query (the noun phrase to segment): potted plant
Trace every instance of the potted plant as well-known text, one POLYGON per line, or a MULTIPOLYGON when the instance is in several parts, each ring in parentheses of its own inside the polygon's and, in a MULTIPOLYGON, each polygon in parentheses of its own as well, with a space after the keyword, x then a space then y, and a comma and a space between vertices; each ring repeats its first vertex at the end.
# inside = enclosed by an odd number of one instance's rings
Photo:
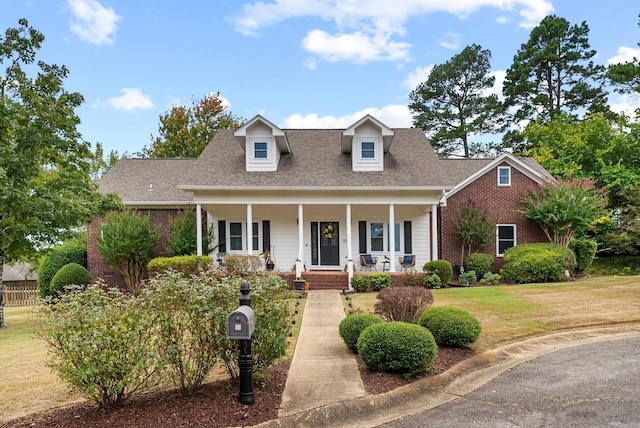
POLYGON ((297 277, 293 282, 294 282, 294 286, 296 291, 301 291, 301 292, 305 290, 305 287, 307 283, 306 280, 302 279, 301 277, 297 277))
POLYGON ((275 264, 271 256, 271 251, 267 250, 260 254, 263 258, 265 263, 265 267, 267 271, 272 271, 274 268, 275 264))

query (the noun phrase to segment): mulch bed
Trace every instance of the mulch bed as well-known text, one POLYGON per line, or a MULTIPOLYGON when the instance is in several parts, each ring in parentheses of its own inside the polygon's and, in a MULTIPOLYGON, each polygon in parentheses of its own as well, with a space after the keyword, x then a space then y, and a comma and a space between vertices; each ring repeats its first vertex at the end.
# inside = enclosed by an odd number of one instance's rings
MULTIPOLYGON (((74 427, 84 427, 107 428, 133 426, 140 428, 185 427, 210 427, 249 426, 276 418, 289 369, 290 361, 283 361, 269 370, 271 381, 263 388, 254 384, 255 404, 248 406, 240 404, 237 400, 239 385, 237 381, 220 381, 207 384, 197 393, 191 397, 182 398, 174 391, 165 391, 146 394, 131 398, 123 408, 101 411, 96 409, 92 402, 86 402, 31 415, 2 424, 0 426, 8 428, 25 427, 54 427, 59 428, 74 427)), ((422 378, 442 373, 454 365, 474 354, 473 350, 466 348, 441 348, 430 372, 418 377, 407 379, 397 374, 371 372, 364 367, 359 358, 360 372, 367 394, 377 394, 389 391, 422 378)))

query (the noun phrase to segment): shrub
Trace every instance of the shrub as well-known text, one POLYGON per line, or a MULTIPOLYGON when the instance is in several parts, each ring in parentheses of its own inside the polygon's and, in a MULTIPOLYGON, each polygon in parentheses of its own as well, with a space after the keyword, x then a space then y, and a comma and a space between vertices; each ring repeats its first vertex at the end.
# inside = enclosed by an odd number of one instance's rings
POLYGON ((466 263, 466 271, 475 271, 478 277, 481 278, 487 273, 493 271, 495 259, 491 254, 479 253, 472 253, 467 256, 466 263))
POLYGON ((360 292, 365 292, 367 291, 369 287, 369 283, 368 276, 366 275, 354 275, 351 279, 351 286, 355 291, 360 292))
POLYGON ((501 273, 509 282, 522 283, 549 282, 562 280, 565 276, 565 270, 571 271, 576 265, 576 259, 573 251, 569 248, 559 244, 545 243, 533 243, 531 244, 523 244, 507 249, 504 256, 504 265, 501 273))
POLYGON ((487 272, 480 281, 481 283, 486 284, 497 285, 501 279, 501 275, 489 272, 487 272))
POLYGON ((571 245, 576 257, 576 272, 588 272, 594 260, 597 250, 597 241, 593 239, 583 238, 573 238, 571 245))
POLYGON ((419 324, 429 330, 433 335, 438 346, 461 346, 475 342, 479 337, 481 330, 481 326, 477 318, 467 311, 457 308, 440 306, 442 307, 434 307, 424 312, 420 318, 419 324))
POLYGON ((106 262, 114 269, 121 273, 130 292, 137 295, 142 287, 142 281, 146 275, 146 267, 154 252, 160 236, 160 229, 151 225, 149 216, 143 215, 136 211, 126 211, 122 212, 112 212, 108 213, 101 227, 101 231, 96 237, 98 242, 97 247, 106 262))
POLYGON ((368 276, 370 287, 373 291, 380 291, 388 288, 391 284, 391 275, 384 273, 373 273, 368 276))
POLYGON ((216 320, 221 318, 226 320, 225 306, 216 300, 216 294, 213 288, 200 278, 193 276, 189 278, 172 270, 159 274, 148 282, 142 294, 148 306, 153 327, 154 344, 157 351, 159 367, 166 375, 183 396, 191 395, 200 388, 206 377, 218 360, 220 345, 226 336, 226 330, 222 330, 216 320))
POLYGON ((441 277, 436 274, 432 274, 430 275, 426 275, 426 287, 429 288, 434 289, 438 289, 442 287, 442 282, 440 278, 441 277))
MULTIPOLYGON (((165 250, 170 256, 185 256, 197 254, 197 233, 196 212, 193 210, 182 211, 169 222, 170 235, 165 250)), ((214 240, 213 229, 207 229, 203 227, 202 245, 203 253, 208 253, 216 249, 212 244, 214 240)))
POLYGON ((50 295, 50 284, 52 279, 59 269, 69 263, 76 263, 84 267, 87 267, 87 255, 86 244, 81 243, 74 241, 59 246, 52 249, 49 254, 44 256, 41 260, 38 270, 38 281, 39 297, 44 298, 50 295))
POLYGON ((402 321, 412 323, 416 323, 423 311, 430 307, 433 303, 433 296, 430 290, 420 287, 395 287, 381 291, 377 296, 377 300, 374 306, 374 312, 387 321, 402 321))
POLYGON ((371 371, 398 372, 408 377, 424 372, 429 368, 437 353, 437 346, 433 336, 428 330, 417 325, 401 322, 391 322, 374 324, 366 328, 361 334, 357 344, 358 351, 364 363, 371 371))
POLYGON ((242 277, 253 274, 261 269, 261 261, 260 256, 254 255, 227 254, 224 258, 224 263, 226 268, 230 275, 242 277))
POLYGON ((375 323, 381 323, 382 321, 380 318, 372 314, 366 313, 355 313, 348 316, 342 320, 339 326, 339 333, 347 346, 352 352, 357 353, 357 341, 362 331, 367 327, 375 323))
POLYGON ((408 273, 403 276, 403 282, 404 286, 411 287, 418 286, 432 289, 441 288, 442 284, 439 276, 435 274, 417 273, 408 273))
POLYGON ((449 284, 453 276, 453 269, 451 265, 448 261, 444 260, 434 260, 426 263, 423 267, 423 271, 427 273, 436 274, 439 276, 443 285, 449 284))
POLYGON ((65 291, 65 287, 69 285, 77 285, 85 287, 91 282, 91 273, 84 267, 76 263, 68 263, 58 270, 52 279, 50 285, 50 296, 56 296, 61 294, 65 291))
POLYGON ((151 275, 162 273, 170 269, 188 276, 198 274, 200 271, 208 269, 212 263, 212 258, 208 256, 202 256, 191 255, 187 256, 161 257, 151 259, 148 264, 148 270, 151 275))
POLYGON ((101 289, 104 284, 99 283, 90 286, 84 291, 78 288, 60 296, 55 305, 43 305, 39 307, 39 334, 48 345, 49 351, 47 365, 55 370, 63 381, 102 408, 116 407, 125 402, 131 395, 152 385, 154 380, 154 355, 150 338, 151 326, 145 310, 139 299, 113 288, 106 290, 101 289))
POLYGON ((466 285, 477 282, 477 276, 475 271, 471 270, 471 271, 464 272, 459 275, 459 280, 460 284, 464 284, 466 285))

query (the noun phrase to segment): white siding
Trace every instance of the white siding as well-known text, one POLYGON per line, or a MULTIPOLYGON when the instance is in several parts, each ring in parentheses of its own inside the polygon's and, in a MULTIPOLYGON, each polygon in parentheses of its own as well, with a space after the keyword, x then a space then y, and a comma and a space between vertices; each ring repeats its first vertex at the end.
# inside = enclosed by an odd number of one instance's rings
POLYGON ((366 122, 355 129, 355 133, 352 145, 352 169, 355 171, 383 171, 384 169, 382 130, 378 127, 369 122, 366 122), (373 142, 375 145, 375 158, 362 158, 362 142, 373 142))

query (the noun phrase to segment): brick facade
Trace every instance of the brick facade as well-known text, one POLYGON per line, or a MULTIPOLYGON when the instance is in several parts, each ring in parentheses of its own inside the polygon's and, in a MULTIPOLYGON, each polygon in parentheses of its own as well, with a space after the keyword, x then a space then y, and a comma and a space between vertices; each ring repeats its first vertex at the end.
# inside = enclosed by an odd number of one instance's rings
MULTIPOLYGON (((511 186, 497 186, 497 167, 490 170, 447 200, 447 206, 440 209, 440 258, 449 261, 452 265, 460 267, 461 259, 461 241, 456 231, 455 223, 460 217, 462 209, 470 199, 478 202, 480 206, 486 206, 490 220, 498 224, 516 224, 516 244, 548 241, 541 228, 538 224, 526 218, 517 212, 520 208, 524 192, 537 184, 515 168, 511 167, 511 186)), ((480 251, 496 257, 496 270, 502 266, 502 258, 496 256, 496 242, 494 235, 489 246, 480 251)))
MULTIPOLYGON (((92 222, 88 225, 87 232, 87 259, 88 269, 92 275, 92 282, 100 278, 104 280, 108 286, 115 286, 125 288, 125 284, 124 277, 118 272, 110 268, 109 266, 103 259, 97 248, 97 240, 96 236, 100 233, 100 226, 103 221, 103 217, 95 217, 92 222)), ((166 256, 164 249, 168 241, 170 233, 169 228, 170 220, 180 213, 181 211, 177 209, 148 209, 146 210, 137 210, 144 215, 149 215, 151 224, 160 227, 161 231, 159 242, 153 257, 157 257, 166 256)))

